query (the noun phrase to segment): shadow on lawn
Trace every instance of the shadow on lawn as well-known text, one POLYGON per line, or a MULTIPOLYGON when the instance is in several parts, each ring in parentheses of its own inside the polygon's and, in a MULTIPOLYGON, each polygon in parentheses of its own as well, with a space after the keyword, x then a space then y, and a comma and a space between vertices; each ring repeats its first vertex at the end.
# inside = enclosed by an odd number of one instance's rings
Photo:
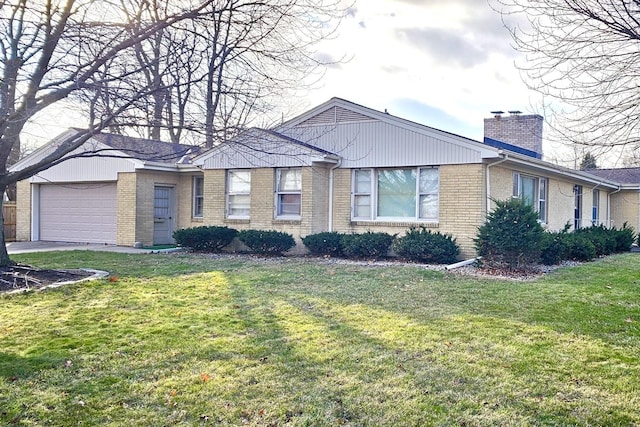
POLYGON ((51 354, 35 356, 19 356, 12 353, 0 352, 0 376, 5 377, 9 382, 16 381, 23 378, 31 376, 41 370, 58 368, 65 365, 66 358, 59 354, 51 354))

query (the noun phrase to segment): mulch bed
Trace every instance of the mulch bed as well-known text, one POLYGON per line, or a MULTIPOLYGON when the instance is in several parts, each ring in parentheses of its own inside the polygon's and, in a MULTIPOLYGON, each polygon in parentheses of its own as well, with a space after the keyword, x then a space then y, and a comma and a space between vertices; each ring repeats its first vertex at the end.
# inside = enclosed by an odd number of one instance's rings
POLYGON ((80 280, 94 274, 91 272, 80 270, 62 270, 40 269, 21 264, 14 265, 0 269, 0 293, 19 291, 33 290, 60 283, 80 280))

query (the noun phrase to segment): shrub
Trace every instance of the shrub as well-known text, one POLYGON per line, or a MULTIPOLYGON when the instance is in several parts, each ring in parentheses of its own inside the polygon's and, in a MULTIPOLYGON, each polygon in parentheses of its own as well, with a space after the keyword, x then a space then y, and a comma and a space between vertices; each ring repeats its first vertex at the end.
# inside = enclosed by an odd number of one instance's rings
POLYGON ((546 265, 555 265, 571 258, 571 244, 570 242, 571 236, 568 232, 570 226, 568 224, 561 232, 545 232, 542 243, 540 261, 546 265))
POLYGON ((192 228, 180 229, 173 232, 173 237, 177 244, 184 247, 190 248, 197 251, 212 252, 219 252, 232 241, 237 234, 237 230, 231 228, 219 226, 201 226, 192 228))
POLYGON ((598 225, 579 229, 574 231, 574 234, 578 234, 585 237, 594 245, 596 252, 596 256, 608 255, 614 253, 616 248, 616 239, 612 230, 607 228, 602 225, 598 225))
POLYGON ((371 232, 370 231, 360 234, 353 234, 343 235, 342 240, 343 252, 347 257, 362 258, 378 258, 386 256, 393 241, 394 236, 387 233, 379 232, 371 232))
POLYGON ((242 230, 237 234, 238 239, 251 249, 254 252, 266 255, 280 255, 295 246, 295 241, 292 235, 286 233, 275 231, 249 230, 242 230))
POLYGON ((301 239, 306 248, 314 255, 341 256, 343 252, 342 239, 343 236, 337 232, 320 232, 322 233, 312 234, 301 239))
POLYGON ((569 259, 580 261, 592 261, 597 255, 596 246, 583 234, 574 232, 568 235, 567 241, 569 245, 569 259))
POLYGON ((636 234, 632 226, 631 228, 625 221, 621 229, 614 229, 614 233, 616 242, 616 252, 626 252, 630 250, 636 238, 636 234))
POLYGON ((541 252, 544 231, 538 221, 538 215, 533 208, 520 199, 510 199, 506 201, 496 201, 496 208, 488 215, 486 223, 479 228, 477 238, 474 240, 478 255, 483 256, 482 263, 491 267, 507 267, 511 269, 521 269, 538 262, 541 252))
POLYGON ((451 235, 438 232, 433 232, 427 229, 423 226, 418 227, 411 227, 405 235, 395 240, 393 244, 394 251, 401 257, 413 261, 442 264, 449 264, 456 261, 460 251, 455 239, 451 235))

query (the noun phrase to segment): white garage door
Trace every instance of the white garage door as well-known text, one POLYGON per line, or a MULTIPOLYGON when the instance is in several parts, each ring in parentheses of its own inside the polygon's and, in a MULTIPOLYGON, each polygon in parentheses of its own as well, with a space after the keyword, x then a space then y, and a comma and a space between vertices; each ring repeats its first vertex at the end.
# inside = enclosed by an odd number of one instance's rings
POLYGON ((116 244, 116 223, 117 219, 116 208, 117 196, 115 183, 85 184, 75 183, 60 185, 40 185, 40 240, 51 241, 116 244))

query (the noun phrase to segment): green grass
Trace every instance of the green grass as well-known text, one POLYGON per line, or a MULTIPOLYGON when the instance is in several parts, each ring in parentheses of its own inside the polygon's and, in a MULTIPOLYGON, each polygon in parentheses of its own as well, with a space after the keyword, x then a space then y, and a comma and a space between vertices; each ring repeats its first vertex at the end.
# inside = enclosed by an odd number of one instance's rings
POLYGON ((16 255, 15 260, 44 267, 86 267, 108 270, 118 279, 94 281, 41 292, 0 297, 0 425, 142 425, 299 425, 400 426, 640 425, 640 267, 638 254, 628 254, 561 271, 531 283, 470 278, 424 270, 417 266, 381 267, 319 264, 309 260, 286 259, 264 264, 248 258, 216 259, 182 254, 130 255, 82 251, 16 255))

